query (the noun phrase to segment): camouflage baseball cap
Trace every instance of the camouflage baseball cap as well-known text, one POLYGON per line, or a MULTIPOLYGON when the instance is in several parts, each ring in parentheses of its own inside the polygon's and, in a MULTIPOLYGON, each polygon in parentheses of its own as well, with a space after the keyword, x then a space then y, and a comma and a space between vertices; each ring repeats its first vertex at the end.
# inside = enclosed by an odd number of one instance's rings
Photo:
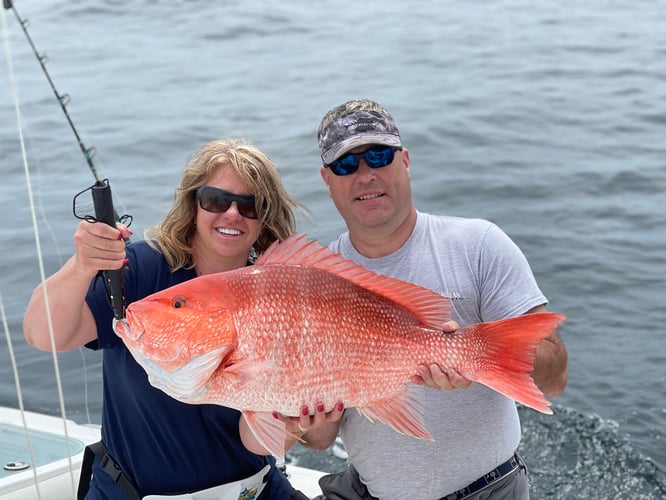
POLYGON ((359 146, 371 144, 375 144, 400 147, 401 141, 398 129, 392 116, 375 111, 361 110, 345 115, 330 123, 322 132, 319 137, 319 146, 323 163, 327 166, 344 154, 359 146))

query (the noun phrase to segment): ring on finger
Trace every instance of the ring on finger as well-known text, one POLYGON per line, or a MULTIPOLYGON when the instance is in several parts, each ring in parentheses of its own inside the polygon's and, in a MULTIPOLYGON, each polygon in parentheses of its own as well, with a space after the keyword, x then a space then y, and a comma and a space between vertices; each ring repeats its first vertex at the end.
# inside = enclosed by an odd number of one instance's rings
POLYGON ((299 421, 298 426, 299 430, 303 433, 305 433, 310 429, 304 429, 301 425, 299 421))

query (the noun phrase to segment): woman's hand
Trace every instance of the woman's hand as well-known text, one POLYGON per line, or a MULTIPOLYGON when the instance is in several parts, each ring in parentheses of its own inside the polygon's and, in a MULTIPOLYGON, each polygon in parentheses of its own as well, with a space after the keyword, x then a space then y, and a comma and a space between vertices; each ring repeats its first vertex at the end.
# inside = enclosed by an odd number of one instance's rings
POLYGON ((116 270, 122 268, 126 263, 125 243, 122 239, 131 237, 132 233, 124 224, 118 223, 116 229, 104 223, 91 223, 87 221, 81 221, 78 226, 73 238, 75 246, 75 259, 76 269, 87 277, 92 278, 101 270, 116 270))
POLYGON ((323 403, 316 403, 313 408, 313 413, 311 414, 309 407, 304 405, 301 409, 300 415, 296 417, 286 417, 276 412, 273 414, 275 418, 282 420, 285 424, 287 432, 292 434, 300 438, 308 432, 319 428, 333 422, 338 422, 341 418, 344 412, 344 406, 342 402, 338 402, 330 411, 326 412, 325 407, 323 403))

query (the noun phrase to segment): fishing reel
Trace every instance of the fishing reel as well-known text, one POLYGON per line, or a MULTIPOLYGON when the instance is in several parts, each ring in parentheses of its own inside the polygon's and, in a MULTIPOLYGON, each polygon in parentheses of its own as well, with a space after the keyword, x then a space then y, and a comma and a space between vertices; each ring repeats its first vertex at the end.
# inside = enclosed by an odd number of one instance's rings
POLYGON ((122 223, 129 227, 133 221, 133 217, 127 213, 119 217, 115 210, 113 204, 110 185, 108 179, 104 179, 81 191, 74 196, 73 201, 73 214, 75 218, 89 222, 103 222, 115 228, 116 221, 122 223), (86 200, 81 198, 83 194, 88 192, 89 190, 92 195, 93 206, 86 200), (95 216, 89 212, 94 211, 95 216))

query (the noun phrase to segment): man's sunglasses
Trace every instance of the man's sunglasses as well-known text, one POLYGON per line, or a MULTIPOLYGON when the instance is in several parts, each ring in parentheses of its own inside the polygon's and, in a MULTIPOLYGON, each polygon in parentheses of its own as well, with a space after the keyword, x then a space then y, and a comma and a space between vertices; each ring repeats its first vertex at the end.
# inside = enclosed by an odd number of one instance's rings
POLYGON ((382 168, 392 163, 394 159, 394 155, 395 151, 401 151, 403 147, 396 147, 381 145, 377 145, 362 153, 347 153, 324 167, 330 168, 335 175, 342 176, 353 174, 358 170, 361 158, 363 158, 368 166, 372 168, 382 168))
POLYGON ((231 206, 234 201, 240 215, 249 219, 258 219, 259 215, 256 208, 254 195, 237 195, 222 189, 211 186, 202 186, 197 191, 196 196, 200 206, 204 210, 215 213, 222 213, 227 211, 231 206))

